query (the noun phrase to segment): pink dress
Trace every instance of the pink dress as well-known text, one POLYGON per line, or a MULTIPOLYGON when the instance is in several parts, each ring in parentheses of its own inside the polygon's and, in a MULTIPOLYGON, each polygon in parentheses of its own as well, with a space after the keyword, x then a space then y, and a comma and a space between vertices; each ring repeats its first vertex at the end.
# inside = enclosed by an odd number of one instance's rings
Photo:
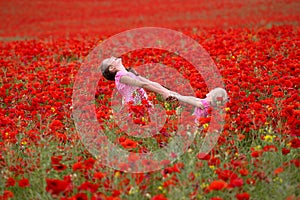
POLYGON ((198 122, 199 118, 203 118, 207 117, 209 113, 208 114, 208 110, 210 107, 209 102, 208 104, 207 100, 203 99, 201 101, 204 107, 204 109, 202 109, 198 107, 196 107, 194 111, 194 115, 196 116, 195 122, 198 122))
POLYGON ((148 98, 147 94, 143 88, 141 88, 134 86, 128 85, 120 82, 120 78, 125 75, 130 77, 136 80, 139 80, 139 77, 132 73, 133 72, 120 71, 116 73, 115 80, 116 87, 119 93, 123 96, 123 101, 124 99, 125 103, 133 102, 134 106, 135 105, 141 104, 142 100, 147 100, 148 98))

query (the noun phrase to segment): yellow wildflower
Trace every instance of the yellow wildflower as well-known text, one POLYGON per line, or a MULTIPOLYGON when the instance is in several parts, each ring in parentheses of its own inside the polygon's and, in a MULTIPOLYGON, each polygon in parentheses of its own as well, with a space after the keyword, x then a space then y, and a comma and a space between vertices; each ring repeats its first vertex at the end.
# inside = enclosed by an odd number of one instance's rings
POLYGON ((121 173, 117 171, 114 176, 117 178, 118 177, 122 174, 121 173))
POLYGON ((257 146, 255 146, 254 149, 255 151, 260 150, 261 150, 261 146, 259 145, 257 146))
POLYGON ((204 126, 203 127, 204 129, 208 127, 209 125, 210 124, 206 123, 202 125, 204 126))
POLYGON ((268 135, 264 136, 264 141, 272 143, 270 142, 273 142, 273 139, 277 136, 266 134, 268 135))

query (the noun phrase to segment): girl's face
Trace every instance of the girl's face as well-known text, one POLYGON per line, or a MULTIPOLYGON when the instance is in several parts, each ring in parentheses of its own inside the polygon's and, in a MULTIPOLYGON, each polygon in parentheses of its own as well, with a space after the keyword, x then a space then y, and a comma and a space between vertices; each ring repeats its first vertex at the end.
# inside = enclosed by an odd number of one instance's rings
POLYGON ((121 58, 111 57, 110 59, 109 57, 108 64, 110 68, 110 71, 121 70, 124 68, 123 63, 122 65, 122 60, 121 58))

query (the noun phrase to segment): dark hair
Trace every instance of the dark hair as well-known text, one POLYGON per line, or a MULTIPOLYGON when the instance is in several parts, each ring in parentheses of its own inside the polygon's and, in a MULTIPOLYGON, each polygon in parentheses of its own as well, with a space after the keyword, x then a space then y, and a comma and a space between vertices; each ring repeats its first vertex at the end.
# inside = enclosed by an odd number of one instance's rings
POLYGON ((107 80, 111 80, 114 81, 115 79, 116 73, 118 72, 110 72, 109 67, 111 66, 108 66, 102 73, 102 74, 107 80))
MULTIPOLYGON (((102 75, 108 80, 110 80, 114 81, 115 79, 116 73, 118 72, 111 72, 109 69, 110 66, 108 66, 102 73, 102 75)), ((126 68, 126 69, 128 72, 132 72, 134 74, 138 76, 140 74, 137 74, 135 70, 131 67, 130 68, 126 68)))

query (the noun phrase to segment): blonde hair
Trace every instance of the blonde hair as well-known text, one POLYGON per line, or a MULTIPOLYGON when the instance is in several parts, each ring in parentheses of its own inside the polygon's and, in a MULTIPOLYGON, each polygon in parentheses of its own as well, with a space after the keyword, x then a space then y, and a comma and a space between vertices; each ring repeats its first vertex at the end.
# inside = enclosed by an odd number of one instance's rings
POLYGON ((222 104, 220 105, 224 105, 229 100, 228 95, 225 89, 218 87, 219 88, 215 88, 209 92, 206 96, 211 99, 213 107, 214 106, 216 106, 222 104))

